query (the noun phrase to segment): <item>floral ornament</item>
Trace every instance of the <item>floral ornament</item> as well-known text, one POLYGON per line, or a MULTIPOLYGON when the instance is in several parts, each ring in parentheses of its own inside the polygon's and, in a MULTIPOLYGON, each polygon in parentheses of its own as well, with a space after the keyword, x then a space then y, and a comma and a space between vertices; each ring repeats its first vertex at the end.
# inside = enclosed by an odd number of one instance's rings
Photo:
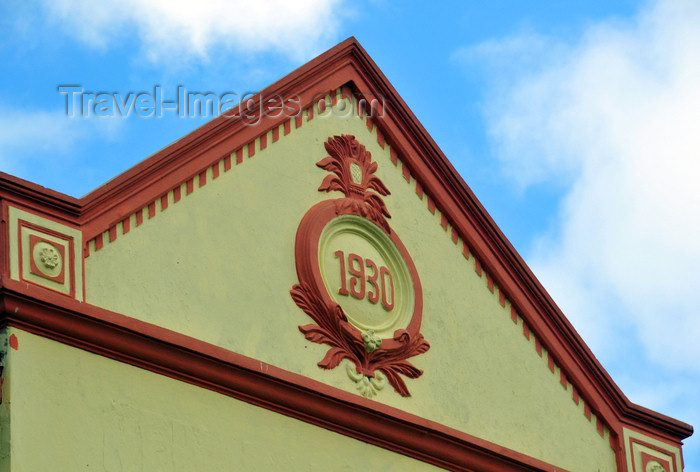
POLYGON ((351 363, 346 363, 346 372, 349 378, 357 384, 357 388, 362 396, 370 398, 374 397, 379 391, 383 389, 387 382, 385 376, 379 371, 373 378, 356 372, 351 363))
POLYGON ((340 191, 344 193, 346 198, 337 200, 337 210, 338 214, 352 213, 369 219, 383 228, 387 233, 391 231, 385 218, 390 218, 390 214, 380 196, 388 196, 390 192, 380 179, 374 175, 378 167, 377 163, 371 161, 371 153, 351 135, 340 135, 329 139, 324 145, 329 155, 320 161, 316 165, 334 174, 326 176, 318 190, 327 192, 340 191))
POLYGON ((382 341, 380 337, 375 334, 374 330, 371 329, 366 331, 362 332, 362 338, 367 352, 374 352, 380 346, 382 341))
POLYGON ((59 261, 59 254, 54 248, 46 247, 39 252, 39 258, 42 263, 46 268, 50 269, 54 269, 58 265, 59 261))
POLYGON ((430 346, 420 333, 413 336, 407 330, 399 329, 394 334, 395 346, 388 348, 380 348, 381 338, 372 352, 368 350, 362 336, 355 335, 359 332, 348 320, 341 306, 336 303, 328 304, 312 289, 304 284, 295 284, 291 291, 291 295, 297 305, 318 324, 300 325, 299 329, 310 342, 331 345, 324 358, 316 365, 324 369, 332 369, 339 365, 343 359, 348 359, 355 364, 357 373, 374 378, 377 370, 381 371, 397 393, 403 396, 410 396, 408 389, 400 374, 413 379, 418 378, 423 372, 405 359, 426 352, 430 346))

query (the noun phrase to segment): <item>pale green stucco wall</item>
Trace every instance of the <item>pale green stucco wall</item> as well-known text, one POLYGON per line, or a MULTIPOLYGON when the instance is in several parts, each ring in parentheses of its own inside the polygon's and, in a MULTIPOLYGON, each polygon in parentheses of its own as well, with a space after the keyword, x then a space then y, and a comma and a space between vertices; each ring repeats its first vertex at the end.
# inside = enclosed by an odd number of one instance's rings
POLYGON ((212 181, 210 174, 206 186, 183 198, 139 227, 109 244, 86 259, 86 297, 87 301, 200 339, 351 392, 356 392, 342 365, 329 372, 316 367, 328 348, 305 341, 296 326, 312 322, 289 297, 289 289, 297 282, 294 259, 294 239, 300 219, 315 202, 338 197, 341 193, 322 194, 316 190, 327 173, 314 165, 327 154, 322 145, 329 136, 344 133, 354 134, 380 164, 377 173, 393 194, 384 199, 392 216, 390 222, 412 256, 423 284, 424 307, 422 331, 432 348, 411 361, 426 372, 419 380, 406 380, 413 397, 402 398, 387 387, 376 400, 572 470, 614 470, 614 455, 607 440, 583 414, 583 404, 576 405, 571 398, 571 386, 566 390, 560 385, 558 372, 551 373, 545 360, 536 354, 533 344, 511 320, 509 312, 486 287, 485 279, 474 272, 474 261, 463 258, 461 244, 455 245, 440 225, 440 215, 428 212, 426 200, 417 198, 414 180, 409 184, 390 160, 389 147, 381 149, 362 118, 315 118, 273 144, 268 136, 268 148, 212 181))
MULTIPOLYGON (((12 424, 11 471, 16 472, 76 472, 80 471, 137 472, 306 471, 364 471, 370 463, 373 469, 390 471, 437 470, 432 466, 360 441, 200 388, 18 330, 10 329, 17 337, 19 349, 8 351, 12 369, 6 378, 5 397, 2 407, 10 411, 12 424)), ((0 456, 0 464, 7 465, 6 457, 0 456)))
MULTIPOLYGON (((11 431, 9 402, 6 398, 0 405, 0 472, 10 472, 10 449, 11 431)), ((0 356, 2 357, 3 377, 2 393, 9 392, 10 383, 8 379, 12 368, 8 365, 7 348, 7 327, 0 331, 0 356)))

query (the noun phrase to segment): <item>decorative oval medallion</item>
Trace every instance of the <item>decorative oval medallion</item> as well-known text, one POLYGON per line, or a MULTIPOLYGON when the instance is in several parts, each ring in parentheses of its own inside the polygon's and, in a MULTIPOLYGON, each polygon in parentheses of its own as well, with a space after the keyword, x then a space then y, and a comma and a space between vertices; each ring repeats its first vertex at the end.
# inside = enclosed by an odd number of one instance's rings
POLYGON ((381 197, 389 195, 389 191, 375 174, 378 165, 371 161, 371 154, 350 135, 330 137, 324 146, 330 155, 316 165, 333 173, 325 178, 318 191, 342 191, 346 197, 322 201, 311 208, 303 217, 297 232, 295 251, 297 274, 300 282, 290 290, 294 301, 318 324, 299 327, 309 341, 331 345, 329 350, 318 366, 328 369, 335 368, 344 358, 353 361, 358 377, 358 388, 364 396, 377 391, 366 386, 376 384, 378 372, 403 396, 410 395, 401 374, 413 379, 419 377, 423 372, 408 362, 408 358, 427 351, 429 346, 420 333, 422 310, 422 290, 417 271, 408 252, 396 233, 391 230, 387 220, 390 216, 381 197))
POLYGON ((54 245, 44 241, 39 241, 33 246, 32 253, 32 257, 35 265, 43 274, 49 277, 56 277, 61 273, 63 261, 59 252, 54 245))
POLYGON ((331 298, 340 305, 351 323, 361 331, 372 330, 377 335, 384 338, 391 338, 397 329, 406 329, 415 311, 414 279, 401 253, 388 235, 375 224, 365 218, 349 214, 335 217, 324 228, 320 236, 319 251, 319 264, 324 285, 331 298))

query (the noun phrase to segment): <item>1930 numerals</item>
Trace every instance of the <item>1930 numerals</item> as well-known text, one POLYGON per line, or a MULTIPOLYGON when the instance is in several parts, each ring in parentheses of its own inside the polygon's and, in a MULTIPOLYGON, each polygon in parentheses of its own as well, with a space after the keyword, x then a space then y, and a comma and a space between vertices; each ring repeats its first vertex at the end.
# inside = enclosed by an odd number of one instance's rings
POLYGON ((358 299, 366 299, 373 304, 377 304, 380 300, 384 310, 391 311, 394 307, 394 286, 392 274, 387 267, 383 266, 378 267, 376 263, 368 258, 364 258, 351 252, 346 256, 343 251, 339 250, 333 253, 340 263, 340 277, 341 285, 337 294, 346 296, 350 295, 358 299))

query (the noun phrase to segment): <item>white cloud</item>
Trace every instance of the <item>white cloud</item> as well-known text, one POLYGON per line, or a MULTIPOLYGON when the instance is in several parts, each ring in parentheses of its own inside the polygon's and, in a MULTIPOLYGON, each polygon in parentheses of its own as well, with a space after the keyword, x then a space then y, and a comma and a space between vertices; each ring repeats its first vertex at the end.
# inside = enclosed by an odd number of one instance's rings
POLYGON ((123 118, 69 118, 62 112, 30 111, 0 106, 0 168, 5 172, 30 180, 48 180, 45 174, 52 174, 70 172, 71 167, 70 162, 84 157, 75 153, 76 148, 87 140, 94 138, 108 140, 117 138, 123 126, 123 118))
POLYGON ((213 48, 220 46, 247 52, 276 51, 297 59, 316 51, 323 40, 334 34, 345 10, 339 7, 342 0, 266 0, 250 1, 202 0, 196 3, 180 0, 107 0, 96 2, 85 0, 42 0, 48 16, 64 25, 66 32, 94 47, 103 48, 118 40, 127 40, 134 35, 143 42, 143 52, 152 60, 192 57, 207 58, 213 48))
POLYGON ((486 107, 493 141, 506 169, 523 187, 545 183, 561 186, 566 190, 556 231, 543 235, 530 259, 532 267, 595 351, 611 356, 619 339, 636 335, 650 361, 668 368, 700 372, 700 233, 700 19, 700 3, 694 0, 671 0, 652 3, 631 20, 602 23, 590 27, 575 45, 529 34, 486 43, 468 51, 494 61, 502 78, 486 107))

